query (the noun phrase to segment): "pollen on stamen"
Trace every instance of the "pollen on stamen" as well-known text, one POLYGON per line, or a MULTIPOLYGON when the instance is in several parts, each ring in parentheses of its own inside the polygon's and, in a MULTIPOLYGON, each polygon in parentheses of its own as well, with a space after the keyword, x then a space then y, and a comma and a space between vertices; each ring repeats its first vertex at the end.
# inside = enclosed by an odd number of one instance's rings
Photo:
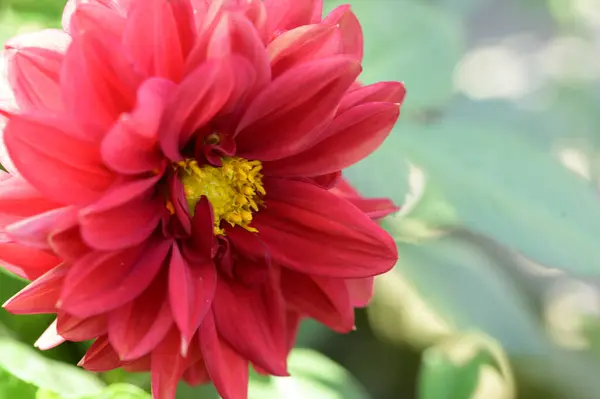
POLYGON ((188 202, 190 212, 193 216, 196 204, 203 195, 209 200, 213 209, 214 221, 214 231, 216 235, 225 235, 222 221, 232 226, 238 225, 251 232, 258 232, 251 224, 253 217, 253 213, 258 211, 263 202, 261 197, 266 194, 262 181, 262 175, 260 171, 263 165, 258 161, 250 161, 236 157, 223 157, 222 166, 218 167, 210 165, 199 165, 197 161, 188 159, 174 164, 176 170, 183 184, 185 196, 188 202))

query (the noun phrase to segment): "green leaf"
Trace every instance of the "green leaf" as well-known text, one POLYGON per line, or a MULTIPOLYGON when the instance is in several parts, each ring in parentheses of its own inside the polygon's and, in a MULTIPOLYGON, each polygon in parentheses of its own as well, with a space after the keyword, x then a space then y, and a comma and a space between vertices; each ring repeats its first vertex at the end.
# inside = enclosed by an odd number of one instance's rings
POLYGON ((0 367, 0 398, 5 398, 34 399, 37 388, 33 385, 21 380, 0 367))
POLYGON ((104 385, 100 380, 90 373, 76 367, 47 359, 26 345, 5 337, 0 337, 0 371, 26 384, 60 395, 61 399, 68 399, 99 394, 104 385))
POLYGON ((476 397, 513 398, 515 391, 514 381, 508 361, 501 348, 497 343, 487 337, 477 334, 463 334, 447 340, 426 350, 423 355, 423 360, 419 378, 419 399, 468 399, 476 397))
POLYGON ((369 399, 368 394, 346 370, 326 357, 316 352, 302 349, 297 349, 292 352, 289 362, 290 377, 275 377, 267 378, 254 375, 251 382, 249 392, 249 399, 297 399, 311 398, 326 399, 369 399))

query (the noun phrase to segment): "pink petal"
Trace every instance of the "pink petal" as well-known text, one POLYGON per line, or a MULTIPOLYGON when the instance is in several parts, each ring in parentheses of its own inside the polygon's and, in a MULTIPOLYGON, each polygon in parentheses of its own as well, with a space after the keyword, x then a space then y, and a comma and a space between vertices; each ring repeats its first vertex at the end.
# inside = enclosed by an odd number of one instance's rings
POLYGON ((163 340, 173 324, 173 320, 166 294, 166 281, 158 277, 143 294, 134 300, 109 313, 109 333, 110 341, 122 360, 127 361, 139 358, 149 353, 163 340))
POLYGON ((318 138, 319 133, 331 120, 339 102, 345 92, 360 72, 360 65, 347 57, 331 57, 326 59, 306 63, 288 71, 278 78, 260 94, 255 99, 245 113, 236 131, 236 141, 238 153, 242 157, 267 161, 284 158, 295 154, 312 145, 318 138))
POLYGON ((164 79, 154 78, 145 81, 138 90, 136 107, 130 113, 122 114, 118 121, 106 135, 101 146, 102 160, 112 169, 123 174, 135 174, 153 171, 160 169, 162 157, 158 148, 158 138, 159 128, 166 105, 176 87, 174 83, 164 79))
POLYGON ((374 278, 366 278, 362 279, 349 279, 345 280, 348 291, 350 295, 350 299, 353 307, 366 307, 370 301, 373 296, 374 290, 374 278))
POLYGON ((221 109, 229 99, 233 88, 233 73, 229 61, 219 60, 204 63, 187 76, 179 86, 165 112, 161 129, 160 141, 163 152, 172 160, 182 160, 180 149, 185 146, 196 130, 211 120, 221 109))
POLYGON ((266 207, 256 214, 254 223, 262 239, 269 248, 273 262, 300 272, 324 277, 347 278, 355 278, 368 277, 383 273, 391 269, 397 260, 397 247, 392 237, 356 207, 343 199, 309 183, 288 180, 270 179, 266 187, 269 197, 266 207))
POLYGON ((125 182, 116 186, 97 202, 90 206, 81 210, 80 215, 81 234, 86 243, 91 247, 101 250, 115 250, 139 244, 148 238, 158 226, 164 207, 164 201, 155 192, 154 186, 161 176, 154 176, 148 179, 125 182))
POLYGON ((136 72, 127 57, 127 53, 119 42, 108 36, 101 36, 100 31, 87 31, 74 39, 68 51, 63 64, 61 79, 61 86, 66 109, 85 126, 89 125, 93 127, 91 139, 100 140, 105 132, 110 129, 113 124, 123 112, 129 112, 134 106, 138 87, 142 80, 142 76, 136 72))
POLYGON ((271 27, 275 33, 295 28, 299 26, 320 22, 321 18, 323 6, 323 0, 263 0, 266 7, 271 27))
POLYGON ((46 117, 27 115, 13 115, 6 127, 4 134, 4 140, 11 158, 18 170, 33 186, 52 200, 65 204, 79 204, 89 202, 96 198, 110 185, 114 177, 103 166, 100 160, 98 149, 89 143, 76 139, 67 132, 69 127, 64 126, 62 121, 46 117))
POLYGON ((271 283, 267 282, 260 287, 253 287, 249 288, 233 281, 219 279, 213 307, 214 316, 217 328, 222 337, 229 342, 235 350, 251 361, 274 375, 287 375, 286 366, 286 350, 284 310, 281 294, 275 290, 271 283))
POLYGON ((195 333, 211 306, 217 285, 217 276, 215 266, 210 258, 205 259, 203 263, 192 263, 185 261, 182 257, 177 245, 173 245, 169 270, 169 298, 172 314, 186 344, 190 343, 195 333))
POLYGON ((9 50, 7 53, 10 61, 8 74, 18 105, 22 111, 60 112, 63 106, 60 88, 60 71, 64 54, 48 49, 32 47, 26 47, 15 50, 9 50))
POLYGON ((194 43, 195 35, 193 16, 193 10, 189 0, 146 0, 133 2, 128 14, 126 28, 123 39, 124 49, 130 54, 137 69, 148 76, 162 77, 177 82, 182 78, 185 61, 194 43))
POLYGON ((42 276, 37 279, 7 301, 3 306, 7 311, 16 314, 37 314, 54 313, 56 310, 56 306, 67 271, 66 266, 60 266, 52 269, 42 276))
POLYGON ((92 344, 83 358, 78 364, 80 366, 92 372, 105 372, 120 367, 122 364, 113 348, 112 348, 106 335, 100 337, 92 344))
POLYGON ((85 32, 90 31, 103 32, 104 35, 110 36, 112 40, 120 41, 125 28, 125 18, 114 10, 101 4, 89 2, 79 5, 76 10, 72 13, 68 27, 71 34, 75 37, 85 34, 85 32))
POLYGON ((17 176, 12 176, 0 181, 0 208, 3 213, 25 217, 34 215, 61 207, 61 205, 48 199, 21 177, 17 176))
POLYGON ((209 312, 206 316, 200 330, 200 344, 207 371, 220 396, 224 399, 246 399, 248 390, 249 374, 248 361, 231 347, 229 344, 218 335, 212 312, 209 312))
POLYGON ((152 395, 153 399, 174 399, 178 383, 182 377, 186 364, 186 359, 181 356, 180 351, 180 338, 177 329, 172 329, 159 346, 152 352, 151 359, 152 395))
POLYGON ((299 27, 286 32, 274 39, 269 45, 267 49, 271 62, 272 73, 275 78, 279 76, 284 72, 302 63, 332 56, 340 53, 341 43, 340 45, 339 31, 337 27, 320 24, 313 24, 299 27))
POLYGON ((65 338, 59 335, 56 328, 57 324, 56 318, 52 323, 44 332, 33 345, 40 350, 48 350, 53 348, 65 342, 65 338))
POLYGON ((387 102, 401 104, 404 100, 406 94, 406 90, 404 84, 399 82, 379 82, 377 83, 365 86, 361 86, 348 92, 341 101, 340 106, 337 112, 338 115, 345 112, 349 109, 358 105, 376 102, 387 102))
POLYGON ((341 5, 332 11, 324 18, 323 23, 329 25, 334 25, 339 27, 341 35, 341 53, 350 55, 362 63, 363 55, 363 34, 361 26, 356 16, 351 10, 349 5, 341 5))
POLYGON ((171 244, 169 241, 152 241, 145 245, 118 252, 98 253, 90 253, 71 266, 70 270, 65 282, 60 301, 60 308, 73 315, 80 317, 88 317, 109 311, 122 306, 140 295, 151 283, 157 275, 163 265, 171 244))
POLYGON ((76 212, 74 207, 64 207, 36 215, 10 225, 6 227, 6 234, 18 243, 34 248, 51 250, 51 247, 48 238, 56 227, 61 225, 62 222, 72 217, 76 212))
POLYGON ((339 171, 354 164, 363 159, 380 146, 390 133, 400 114, 399 105, 392 103, 368 103, 351 109, 336 118, 323 134, 327 138, 301 153, 291 157, 273 162, 265 165, 265 173, 281 176, 316 176, 339 171))
POLYGON ((83 240, 81 236, 77 217, 75 217, 69 223, 65 222, 65 224, 52 233, 49 238, 50 245, 55 253, 66 262, 72 263, 74 262, 86 254, 93 251, 83 240))
POLYGON ((311 276, 283 268, 281 274, 281 287, 287 302, 293 309, 314 319, 326 325, 333 330, 342 333, 350 332, 354 326, 354 312, 345 280, 311 276))
POLYGON ((58 29, 45 29, 37 31, 24 33, 13 37, 7 40, 4 46, 7 49, 16 51, 34 48, 45 49, 54 53, 64 54, 71 43, 71 37, 64 32, 58 29))
POLYGON ((74 12, 79 8, 85 5, 99 6, 114 13, 115 18, 119 17, 124 18, 132 0, 68 0, 63 12, 62 23, 63 28, 66 32, 73 33, 77 33, 77 30, 71 26, 71 20, 74 12))

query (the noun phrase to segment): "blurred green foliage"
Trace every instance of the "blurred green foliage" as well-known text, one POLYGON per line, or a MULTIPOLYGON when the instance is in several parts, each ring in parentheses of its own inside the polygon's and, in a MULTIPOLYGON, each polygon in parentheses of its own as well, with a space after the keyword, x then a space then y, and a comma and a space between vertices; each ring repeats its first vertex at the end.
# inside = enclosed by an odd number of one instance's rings
MULTIPOLYGON (((253 379, 250 396, 257 399, 306 397, 391 399, 419 397, 423 399, 600 398, 600 251, 597 244, 600 233, 599 185, 600 181, 600 65, 594 55, 600 48, 600 1, 588 0, 349 0, 363 25, 366 41, 363 81, 403 80, 409 92, 400 122, 387 142, 371 157, 348 170, 347 176, 367 196, 389 196, 403 205, 402 211, 382 223, 398 240, 400 260, 394 271, 378 279, 376 296, 370 310, 357 312, 358 331, 343 337, 331 333, 313 321, 303 325, 297 345, 318 351, 298 351, 291 357, 292 379, 253 379)), ((44 316, 11 316, 0 310, 0 398, 64 399, 62 389, 37 377, 35 363, 43 370, 46 361, 17 342, 33 343, 50 321, 44 316), (22 363, 5 360, 7 350, 17 350, 22 363)), ((0 42, 20 32, 59 26, 63 0, 4 0, 0 5, 0 42)), ((148 376, 115 371, 101 376, 111 386, 83 399, 145 398, 149 397, 130 383, 148 390, 148 376)), ((74 364, 86 347, 71 343, 44 355, 74 364)), ((0 272, 0 300, 6 300, 25 284, 0 272)), ((182 385, 177 399, 217 397, 212 387, 194 389, 182 385)), ((328 11, 342 2, 325 0, 328 11)))

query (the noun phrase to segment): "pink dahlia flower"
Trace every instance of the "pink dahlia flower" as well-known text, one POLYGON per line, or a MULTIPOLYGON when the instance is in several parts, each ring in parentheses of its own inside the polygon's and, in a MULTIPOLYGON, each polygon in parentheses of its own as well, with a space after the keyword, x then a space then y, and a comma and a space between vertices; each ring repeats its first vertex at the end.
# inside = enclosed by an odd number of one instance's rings
POLYGON ((348 6, 339 7, 323 20, 321 0, 70 0, 65 10, 63 31, 46 31, 9 40, 3 57, 8 64, 9 99, 0 100, 6 121, 0 158, 9 173, 0 177, 0 261, 11 271, 34 282, 4 305, 12 313, 56 313, 57 319, 37 343, 43 350, 66 341, 96 340, 80 364, 93 372, 121 367, 130 371, 151 371, 154 399, 171 399, 181 378, 193 385, 212 381, 224 399, 246 399, 249 363, 265 374, 287 376, 286 362, 301 317, 312 317, 343 333, 354 328, 353 307, 366 305, 372 291, 372 277, 390 270, 398 257, 394 240, 371 219, 394 209, 384 200, 362 200, 340 179, 341 170, 364 158, 381 144, 395 124, 405 92, 402 84, 391 81, 364 86, 355 83, 361 70, 362 36, 360 25, 348 6))

